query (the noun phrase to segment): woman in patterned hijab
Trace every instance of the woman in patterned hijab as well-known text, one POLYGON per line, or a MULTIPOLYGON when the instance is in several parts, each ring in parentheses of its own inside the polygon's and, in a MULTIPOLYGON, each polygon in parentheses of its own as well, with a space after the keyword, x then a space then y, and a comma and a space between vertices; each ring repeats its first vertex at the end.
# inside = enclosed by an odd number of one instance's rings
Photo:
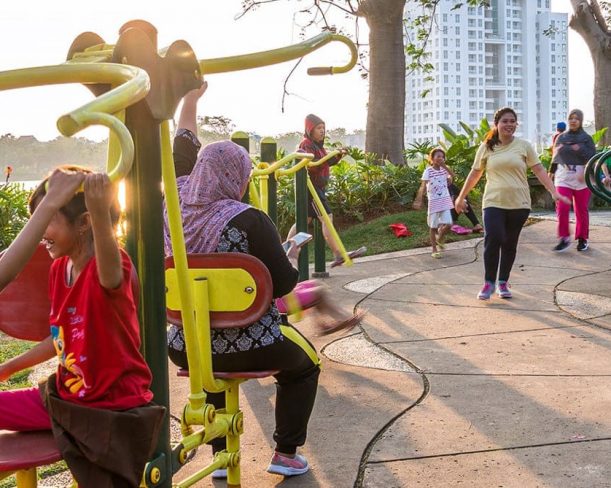
MULTIPOLYGON (((240 201, 247 187, 252 167, 249 156, 245 149, 230 141, 220 141, 205 146, 200 152, 191 174, 178 178, 177 182, 180 200, 186 248, 193 253, 208 253, 216 251, 222 231, 230 220, 251 207, 240 201)), ((167 254, 171 254, 171 244, 166 224, 165 242, 167 254)))

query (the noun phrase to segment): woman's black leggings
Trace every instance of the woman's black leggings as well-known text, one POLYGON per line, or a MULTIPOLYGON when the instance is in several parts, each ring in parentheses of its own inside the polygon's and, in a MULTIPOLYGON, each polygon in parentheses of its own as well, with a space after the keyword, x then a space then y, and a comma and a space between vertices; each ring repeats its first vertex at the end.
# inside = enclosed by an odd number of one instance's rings
POLYGON ((485 235, 484 242, 484 253, 485 281, 497 282, 497 271, 499 281, 508 281, 513 264, 515 260, 519 235, 530 213, 530 209, 504 209, 492 207, 483 209, 483 215, 485 235))
MULTIPOLYGON (((318 358, 313 346, 292 325, 281 325, 284 339, 269 346, 242 352, 223 354, 213 354, 213 370, 226 372, 247 371, 280 370, 276 377, 276 398, 275 413, 276 427, 273 435, 277 451, 288 454, 294 454, 297 448, 305 443, 308 423, 314 404, 320 371, 318 358)), ((177 365, 184 368, 188 367, 186 353, 169 347, 170 359, 177 365)), ((207 393, 207 401, 218 409, 225 407, 225 393, 207 393)), ((226 448, 225 438, 218 438, 211 442, 214 453, 226 448)))

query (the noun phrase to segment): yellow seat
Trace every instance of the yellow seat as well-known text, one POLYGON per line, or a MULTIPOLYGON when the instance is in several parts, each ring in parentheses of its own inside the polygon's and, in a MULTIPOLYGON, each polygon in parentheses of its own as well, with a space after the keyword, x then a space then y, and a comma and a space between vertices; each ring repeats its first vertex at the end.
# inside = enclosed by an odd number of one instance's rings
POLYGON ((241 253, 214 253, 210 254, 187 254, 188 278, 194 302, 195 316, 195 330, 190 330, 187 321, 183 324, 181 315, 182 299, 179 291, 177 271, 172 257, 166 259, 166 304, 170 323, 184 326, 185 339, 189 361, 190 371, 180 370, 179 376, 190 376, 190 390, 189 403, 184 407, 181 422, 183 437, 180 444, 174 449, 180 463, 186 462, 189 451, 216 438, 227 437, 227 450, 216 453, 211 463, 182 482, 174 483, 174 487, 184 488, 192 485, 217 469, 227 468, 227 486, 240 486, 240 436, 243 432, 243 417, 239 405, 239 384, 249 379, 275 375, 278 371, 217 372, 212 370, 210 328, 246 327, 255 322, 268 310, 273 298, 273 287, 270 274, 265 265, 255 257, 241 253), (213 405, 206 403, 206 395, 203 390, 210 392, 225 392, 226 408, 215 410, 213 405))

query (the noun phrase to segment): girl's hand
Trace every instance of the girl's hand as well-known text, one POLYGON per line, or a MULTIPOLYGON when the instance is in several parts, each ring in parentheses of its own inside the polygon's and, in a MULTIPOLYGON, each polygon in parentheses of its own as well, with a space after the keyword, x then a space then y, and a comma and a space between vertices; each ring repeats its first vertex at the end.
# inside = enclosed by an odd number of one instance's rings
POLYGON ((85 202, 90 214, 98 216, 108 213, 116 194, 116 186, 111 183, 107 174, 102 173, 87 174, 84 184, 85 202))
POLYGON ((573 144, 570 146, 572 150, 577 151, 581 148, 580 147, 579 144, 573 144))
POLYGON ((423 203, 421 199, 418 199, 413 202, 412 207, 415 210, 420 210, 422 207, 422 203, 423 203))
POLYGON ((81 172, 69 171, 60 169, 56 169, 51 175, 48 180, 48 187, 47 192, 44 198, 45 203, 59 209, 69 202, 83 182, 85 178, 85 174, 81 172))
POLYGON ((467 209, 467 202, 466 198, 464 198, 458 197, 455 201, 454 208, 455 206, 455 211, 460 214, 460 213, 464 213, 467 209))

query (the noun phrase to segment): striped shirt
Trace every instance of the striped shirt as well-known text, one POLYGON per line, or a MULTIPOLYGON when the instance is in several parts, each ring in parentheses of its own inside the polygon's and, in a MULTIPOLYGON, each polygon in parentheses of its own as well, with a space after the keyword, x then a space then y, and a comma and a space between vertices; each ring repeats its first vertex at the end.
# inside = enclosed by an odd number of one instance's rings
POLYGON ((448 189, 448 172, 443 168, 436 169, 429 165, 425 170, 421 179, 427 182, 428 212, 429 215, 435 213, 454 208, 453 202, 448 189))

